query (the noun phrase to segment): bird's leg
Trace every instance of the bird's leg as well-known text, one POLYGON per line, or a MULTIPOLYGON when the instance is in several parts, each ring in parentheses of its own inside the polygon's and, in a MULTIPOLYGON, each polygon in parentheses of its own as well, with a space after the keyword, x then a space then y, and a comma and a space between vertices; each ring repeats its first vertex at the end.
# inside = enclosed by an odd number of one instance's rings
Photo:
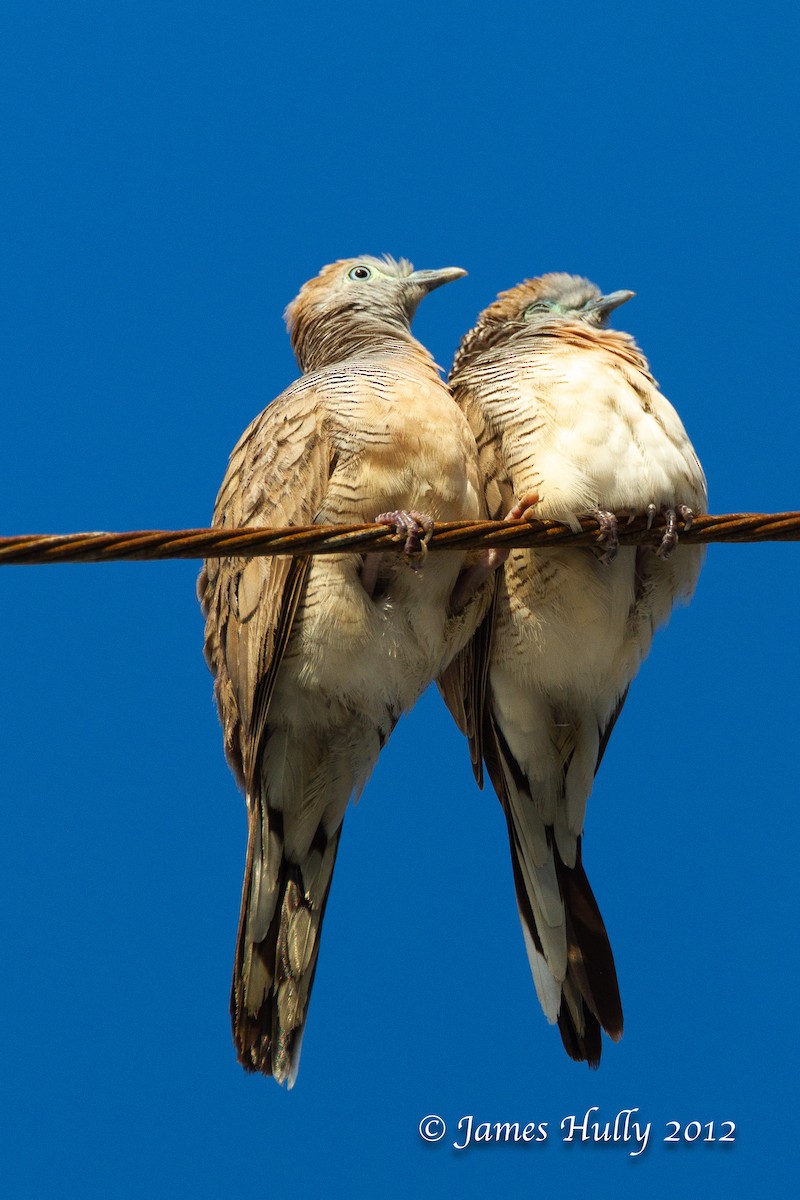
MULTIPOLYGON (((430 516, 411 510, 394 510, 375 517, 375 522, 389 525, 393 527, 397 536, 405 538, 403 556, 406 562, 415 570, 420 570, 421 560, 427 551, 427 543, 433 531, 434 523, 430 516)), ((360 575, 361 583, 369 597, 373 598, 377 584, 381 561, 384 556, 381 552, 371 552, 364 556, 360 575)))
MULTIPOLYGON (((451 615, 459 612, 473 597, 488 577, 504 564, 509 554, 509 549, 505 547, 491 547, 481 551, 476 561, 463 569, 457 579, 448 605, 451 615)), ((502 520, 511 521, 534 517, 533 508, 540 500, 539 493, 531 492, 524 495, 509 511, 502 520)))
MULTIPOLYGON (((674 508, 664 505, 660 510, 666 521, 666 527, 660 544, 655 552, 659 557, 668 558, 678 543, 678 516, 683 522, 684 530, 688 530, 691 526, 694 516, 693 510, 685 505, 678 505, 674 508)), ((658 510, 655 504, 649 504, 647 509, 648 529, 652 527, 653 520, 658 510)))
POLYGON ((395 510, 378 515, 375 519, 375 523, 383 523, 394 527, 397 538, 405 536, 405 543, 403 549, 403 557, 415 569, 419 569, 420 561, 427 552, 427 544, 433 532, 434 524, 432 518, 414 510, 395 510))
POLYGON ((602 563, 608 565, 615 559, 619 547, 618 530, 618 521, 616 515, 612 512, 598 508, 590 510, 600 526, 600 532, 599 545, 595 548, 595 552, 602 563))
POLYGON ((668 558, 677 544, 678 539, 677 530, 677 515, 673 508, 665 507, 662 511, 666 522, 666 526, 661 543, 656 551, 657 555, 665 559, 668 558))

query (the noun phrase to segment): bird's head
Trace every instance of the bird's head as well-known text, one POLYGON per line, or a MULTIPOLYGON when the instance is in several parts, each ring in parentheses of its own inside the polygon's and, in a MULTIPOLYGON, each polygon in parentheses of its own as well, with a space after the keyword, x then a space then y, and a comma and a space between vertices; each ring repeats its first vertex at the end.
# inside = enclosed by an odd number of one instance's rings
POLYGON ((463 338, 456 355, 454 370, 469 356, 493 346, 535 334, 544 326, 562 322, 581 322, 594 328, 604 328, 615 309, 635 295, 632 291, 622 290, 603 295, 597 287, 584 277, 561 273, 552 273, 527 280, 498 295, 497 299, 480 314, 475 326, 463 338))
POLYGON ((436 288, 467 274, 462 268, 451 267, 435 270, 415 270, 408 260, 362 256, 336 262, 323 268, 317 276, 305 284, 286 310, 285 317, 295 353, 304 371, 312 370, 343 357, 339 350, 396 337, 407 338, 414 314, 423 297, 436 288))
POLYGON ((501 295, 498 300, 507 297, 514 301, 517 319, 535 324, 558 317, 582 321, 595 327, 605 326, 614 310, 634 296, 633 291, 621 290, 603 295, 595 285, 585 278, 562 273, 551 273, 524 283, 501 295))

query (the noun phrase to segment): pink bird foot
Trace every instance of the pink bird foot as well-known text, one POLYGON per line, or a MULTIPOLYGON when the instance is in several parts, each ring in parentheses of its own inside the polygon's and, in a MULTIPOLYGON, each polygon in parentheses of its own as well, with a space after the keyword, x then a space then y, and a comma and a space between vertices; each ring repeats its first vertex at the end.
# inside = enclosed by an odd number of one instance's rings
POLYGON ((616 556, 619 548, 618 527, 618 521, 616 515, 612 512, 598 508, 591 509, 591 515, 595 517, 600 527, 599 545, 595 548, 595 552, 602 563, 606 565, 610 564, 616 556))
MULTIPOLYGON (((660 557, 667 559, 678 544, 678 518, 682 519, 684 530, 690 529, 694 516, 693 510, 685 505, 679 505, 674 508, 665 505, 659 510, 666 520, 666 527, 660 544, 655 552, 660 557)), ((658 511, 656 505, 651 503, 647 510, 648 522, 647 520, 648 529, 652 527, 653 520, 658 511)))
POLYGON ((393 526, 398 537, 406 536, 402 555, 418 570, 419 559, 427 552, 427 544, 433 532, 434 522, 428 515, 412 510, 395 510, 378 515, 375 519, 376 523, 382 523, 393 526))

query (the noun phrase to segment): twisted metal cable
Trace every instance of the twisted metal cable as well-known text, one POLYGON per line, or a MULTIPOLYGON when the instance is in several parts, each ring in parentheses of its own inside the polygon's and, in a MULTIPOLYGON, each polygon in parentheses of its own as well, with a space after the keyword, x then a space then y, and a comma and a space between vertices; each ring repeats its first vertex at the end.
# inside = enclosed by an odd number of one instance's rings
MULTIPOLYGON (((384 524, 271 528, 250 527, 170 531, 152 530, 117 533, 82 533, 58 535, 25 535, 0 538, 0 565, 237 557, 243 558, 289 554, 297 556, 332 553, 401 550, 405 540, 384 524)), ((486 521, 461 521, 436 524, 428 545, 429 551, 460 550, 494 546, 551 548, 600 544, 600 524, 593 515, 580 518, 581 532, 574 532, 567 526, 552 520, 486 521)), ((680 526, 680 543, 800 541, 800 511, 773 514, 747 513, 695 516, 688 530, 680 526)), ((657 517, 649 529, 644 515, 629 522, 624 514, 619 523, 619 542, 623 545, 660 545, 665 526, 663 517, 657 517)))

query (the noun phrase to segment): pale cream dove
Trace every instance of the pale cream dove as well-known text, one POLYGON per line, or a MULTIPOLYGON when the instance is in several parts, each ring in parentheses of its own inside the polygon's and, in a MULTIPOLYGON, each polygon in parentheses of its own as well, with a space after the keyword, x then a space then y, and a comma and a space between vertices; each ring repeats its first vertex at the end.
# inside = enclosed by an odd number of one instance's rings
POLYGON ((531 515, 574 523, 578 514, 595 513, 604 527, 603 553, 579 548, 550 551, 512 550, 497 578, 493 610, 468 648, 456 659, 440 681, 445 700, 470 741, 474 768, 481 784, 483 758, 507 819, 517 900, 536 990, 549 1021, 558 1023, 568 1055, 597 1066, 601 1052, 601 1026, 614 1041, 622 1035, 623 1019, 614 961, 605 927, 582 865, 581 842, 585 810, 595 774, 633 678, 650 647, 654 629, 666 621, 676 600, 687 600, 694 591, 703 557, 700 547, 675 547, 678 522, 707 507, 704 473, 675 410, 661 394, 643 355, 631 336, 605 328, 610 313, 634 293, 617 292, 604 296, 585 278, 551 273, 503 292, 462 339, 450 378, 452 390, 476 437, 490 518, 504 512, 515 494, 539 493, 531 515), (613 513, 665 515, 667 524, 659 551, 617 546, 613 513))

